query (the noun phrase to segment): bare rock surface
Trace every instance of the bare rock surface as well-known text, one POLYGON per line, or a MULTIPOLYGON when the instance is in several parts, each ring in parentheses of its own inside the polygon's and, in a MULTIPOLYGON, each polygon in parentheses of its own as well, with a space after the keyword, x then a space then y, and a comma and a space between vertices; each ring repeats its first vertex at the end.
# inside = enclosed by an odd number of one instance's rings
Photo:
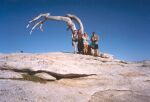
POLYGON ((46 73, 38 73, 34 75, 38 77, 39 77, 46 80, 56 80, 56 78, 46 73))
POLYGON ((100 57, 95 57, 87 55, 83 55, 68 53, 54 52, 56 53, 44 53, 40 54, 24 53, 0 54, 0 102, 150 102, 150 61, 132 62, 127 62, 115 59, 109 54, 105 54, 100 57))

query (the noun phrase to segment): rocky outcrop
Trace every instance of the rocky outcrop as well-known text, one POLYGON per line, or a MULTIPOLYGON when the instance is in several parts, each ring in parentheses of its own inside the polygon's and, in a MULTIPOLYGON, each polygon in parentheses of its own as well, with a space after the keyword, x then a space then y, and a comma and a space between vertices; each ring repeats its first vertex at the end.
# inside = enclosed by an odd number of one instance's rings
POLYGON ((101 53, 103 54, 100 54, 100 57, 109 59, 113 60, 113 58, 114 60, 113 55, 105 53, 101 53))
POLYGON ((149 61, 139 62, 127 62, 116 59, 114 59, 112 55, 108 54, 104 54, 99 57, 95 57, 87 55, 83 55, 68 53, 63 53, 57 52, 59 53, 46 53, 40 54, 22 53, 4 54, 0 54, 0 96, 1 102, 40 102, 38 101, 45 102, 149 102, 150 96, 150 65, 149 61))

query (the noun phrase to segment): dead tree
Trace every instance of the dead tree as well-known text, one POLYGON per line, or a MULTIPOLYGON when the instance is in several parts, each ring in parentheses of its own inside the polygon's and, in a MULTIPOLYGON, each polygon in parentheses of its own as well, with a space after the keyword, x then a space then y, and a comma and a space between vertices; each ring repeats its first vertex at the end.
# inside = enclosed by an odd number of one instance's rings
POLYGON ((36 17, 30 21, 29 22, 28 26, 27 24, 27 29, 29 27, 31 23, 34 24, 30 32, 30 35, 36 27, 39 27, 40 30, 43 31, 43 28, 42 28, 45 21, 50 20, 62 21, 66 22, 69 29, 71 29, 72 34, 74 30, 78 30, 77 29, 74 22, 72 21, 74 20, 79 24, 80 28, 79 28, 81 31, 83 35, 84 31, 83 25, 81 21, 78 17, 74 15, 68 14, 65 16, 51 16, 50 13, 43 13, 45 14, 40 14, 36 17))

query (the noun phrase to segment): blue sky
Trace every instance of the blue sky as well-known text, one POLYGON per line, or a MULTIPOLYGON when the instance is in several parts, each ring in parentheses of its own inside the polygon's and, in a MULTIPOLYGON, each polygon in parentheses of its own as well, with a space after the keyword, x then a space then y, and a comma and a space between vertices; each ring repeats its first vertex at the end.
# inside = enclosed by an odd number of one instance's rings
POLYGON ((100 38, 99 44, 101 53, 102 52, 113 54, 117 58, 125 60, 134 61, 150 59, 150 15, 150 0, 0 0, 0 53, 9 53, 18 52, 22 50, 25 52, 37 53, 50 52, 62 51, 67 52, 72 52, 73 50, 71 44, 71 32, 66 30, 66 25, 64 22, 54 21, 47 21, 43 27, 45 31, 43 32, 36 30, 30 36, 29 31, 31 29, 26 29, 26 26, 29 20, 41 13, 45 13, 49 12, 53 15, 64 15, 68 13, 74 14, 78 16, 82 21, 84 25, 86 31, 90 36, 93 31, 99 34, 100 38))

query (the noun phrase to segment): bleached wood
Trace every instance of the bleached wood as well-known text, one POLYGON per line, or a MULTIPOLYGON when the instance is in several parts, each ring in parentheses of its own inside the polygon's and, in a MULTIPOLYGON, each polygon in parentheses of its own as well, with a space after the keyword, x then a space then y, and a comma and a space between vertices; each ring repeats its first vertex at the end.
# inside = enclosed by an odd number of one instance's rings
POLYGON ((51 16, 50 13, 44 13, 46 14, 41 14, 36 17, 30 21, 29 20, 29 24, 27 26, 28 29, 31 23, 35 23, 30 32, 30 35, 32 33, 35 28, 39 26, 40 30, 43 31, 42 27, 44 22, 48 20, 50 20, 63 21, 67 23, 69 30, 70 28, 73 34, 74 29, 75 30, 77 30, 75 25, 73 21, 72 21, 70 17, 64 16, 51 16), (41 20, 38 22, 36 21, 41 20))
POLYGON ((65 16, 69 17, 74 20, 79 24, 80 28, 78 29, 80 29, 82 34, 84 33, 84 28, 83 24, 80 19, 80 18, 75 15, 69 14, 68 14, 65 16))

